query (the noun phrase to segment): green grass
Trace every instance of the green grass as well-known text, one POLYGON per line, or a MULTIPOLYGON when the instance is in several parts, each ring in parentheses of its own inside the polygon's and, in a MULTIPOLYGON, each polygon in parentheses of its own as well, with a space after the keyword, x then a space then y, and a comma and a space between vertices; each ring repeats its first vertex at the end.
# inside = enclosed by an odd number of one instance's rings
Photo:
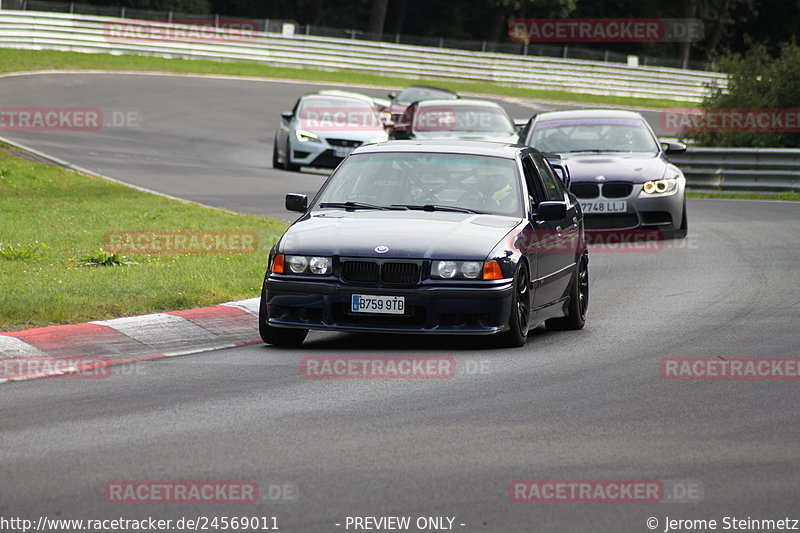
POLYGON ((749 192, 735 193, 720 191, 721 192, 700 193, 687 191, 686 196, 692 198, 705 198, 728 199, 743 199, 766 200, 800 201, 800 192, 767 193, 749 192))
MULTIPOLYGON (((209 74, 275 78, 295 80, 329 82, 396 87, 419 83, 419 79, 384 76, 346 71, 333 71, 280 67, 254 62, 230 62, 190 59, 171 59, 149 56, 100 54, 52 51, 35 51, 8 49, 0 49, 0 73, 42 70, 71 70, 75 69, 141 71, 209 74)), ((662 99, 640 98, 596 95, 555 90, 526 88, 491 84, 430 79, 430 83, 459 92, 569 102, 580 104, 598 104, 610 106, 625 106, 658 108, 671 107, 695 107, 696 103, 662 99)))
POLYGON ((259 295, 269 249, 286 225, 271 219, 206 208, 137 191, 118 184, 55 167, 27 162, 0 151, 0 243, 4 251, 0 253, 0 330, 5 331, 217 304, 221 302, 252 297, 259 295), (106 244, 104 237, 108 231, 138 231, 143 230, 255 231, 258 237, 258 251, 247 254, 139 254, 123 252, 116 255, 98 253, 106 244), (136 263, 116 266, 103 266, 127 261, 136 263))

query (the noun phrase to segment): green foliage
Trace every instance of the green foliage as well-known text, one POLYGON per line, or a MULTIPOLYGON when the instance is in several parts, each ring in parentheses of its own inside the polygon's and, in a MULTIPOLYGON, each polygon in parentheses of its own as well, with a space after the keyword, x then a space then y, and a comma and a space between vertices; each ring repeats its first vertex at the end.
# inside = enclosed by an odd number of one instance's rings
POLYGON ((48 248, 45 244, 37 242, 30 244, 16 244, 0 243, 0 258, 7 260, 23 260, 32 259, 38 257, 40 250, 48 248))
POLYGON ((136 262, 128 260, 123 256, 117 252, 109 252, 102 249, 97 249, 80 258, 81 263, 85 266, 123 266, 136 264, 136 262))
MULTIPOLYGON (((798 109, 800 100, 800 46, 794 43, 782 45, 779 57, 771 57, 766 46, 759 44, 753 45, 746 54, 730 54, 719 59, 720 71, 731 73, 727 92, 716 88, 700 107, 705 110, 736 109, 741 110, 778 109, 798 109)), ((685 138, 704 146, 777 147, 800 147, 800 132, 760 131, 740 131, 734 132, 708 131, 686 133, 685 138)))

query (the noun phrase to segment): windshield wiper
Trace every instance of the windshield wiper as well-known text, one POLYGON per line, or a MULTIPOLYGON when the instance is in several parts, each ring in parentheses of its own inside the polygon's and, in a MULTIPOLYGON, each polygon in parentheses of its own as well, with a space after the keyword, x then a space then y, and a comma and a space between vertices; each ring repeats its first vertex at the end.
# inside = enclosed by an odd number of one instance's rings
POLYGON ((382 206, 359 202, 346 201, 348 202, 324 202, 319 204, 319 208, 333 208, 356 209, 364 209, 387 210, 396 210, 401 209, 401 207, 391 206, 382 206))
POLYGON ((392 204, 392 207, 404 208, 413 210, 434 211, 444 211, 465 213, 478 214, 488 214, 488 212, 461 207, 435 204, 416 205, 410 204, 392 204))

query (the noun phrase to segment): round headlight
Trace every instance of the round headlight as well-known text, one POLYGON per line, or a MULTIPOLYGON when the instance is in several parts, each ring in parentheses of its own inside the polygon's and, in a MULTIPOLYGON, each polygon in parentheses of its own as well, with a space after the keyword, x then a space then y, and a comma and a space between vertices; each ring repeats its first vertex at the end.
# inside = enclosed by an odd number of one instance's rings
POLYGON ((464 262, 461 267, 461 271, 464 277, 471 279, 475 279, 481 274, 483 265, 479 262, 464 262))
POLYGON ((666 192, 666 191, 668 187, 668 183, 664 180, 660 180, 655 183, 657 193, 661 193, 666 192))
POLYGON ((291 272, 298 274, 304 272, 308 265, 308 259, 303 256, 289 256, 285 259, 288 265, 291 272))
POLYGON ((650 194, 656 191, 656 185, 653 181, 649 181, 644 183, 643 187, 643 191, 646 193, 650 194))
POLYGON ((326 257, 312 257, 309 263, 309 269, 313 274, 320 275, 325 275, 329 273, 331 265, 330 259, 326 257))
POLYGON ((456 275, 457 271, 457 264, 452 261, 439 261, 436 266, 436 270, 438 275, 443 278, 452 278, 456 275))

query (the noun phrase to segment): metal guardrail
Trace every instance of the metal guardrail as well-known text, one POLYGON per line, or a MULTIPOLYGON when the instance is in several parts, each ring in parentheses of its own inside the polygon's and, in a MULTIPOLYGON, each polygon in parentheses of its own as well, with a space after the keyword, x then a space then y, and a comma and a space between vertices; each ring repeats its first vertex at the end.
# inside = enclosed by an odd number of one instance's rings
POLYGON ((140 38, 177 31, 186 26, 158 22, 62 13, 5 10, 0 10, 0 47, 156 55, 160 56, 222 60, 256 61, 280 66, 354 71, 405 77, 477 81, 541 89, 553 89, 601 95, 659 98, 680 101, 700 101, 710 86, 724 87, 728 80, 726 74, 669 68, 638 67, 595 61, 561 59, 448 49, 270 32, 255 32, 239 35, 226 28, 202 27, 203 38, 189 41, 166 38, 140 38), (125 28, 134 39, 115 38, 114 27, 125 28))
POLYGON ((697 188, 754 190, 790 191, 800 191, 800 149, 756 148, 717 148, 691 147, 683 154, 670 156, 670 160, 681 168, 685 175, 689 186, 697 188))
MULTIPOLYGON (((423 36, 389 32, 378 34, 351 28, 336 28, 307 24, 299 24, 293 20, 275 19, 251 19, 215 14, 201 14, 127 8, 121 5, 98 5, 71 1, 35 0, 0 0, 0 9, 54 12, 172 22, 180 20, 213 20, 218 24, 242 22, 261 31, 280 32, 284 22, 295 25, 294 33, 314 36, 366 40, 409 45, 522 55, 538 56, 622 63, 628 63, 629 53, 606 48, 601 49, 596 42, 592 47, 581 46, 574 43, 525 43, 521 42, 454 39, 441 36, 423 36)), ((686 68, 712 71, 713 62, 689 60, 685 63, 682 59, 674 57, 655 56, 636 54, 640 65, 660 67, 686 68)))

